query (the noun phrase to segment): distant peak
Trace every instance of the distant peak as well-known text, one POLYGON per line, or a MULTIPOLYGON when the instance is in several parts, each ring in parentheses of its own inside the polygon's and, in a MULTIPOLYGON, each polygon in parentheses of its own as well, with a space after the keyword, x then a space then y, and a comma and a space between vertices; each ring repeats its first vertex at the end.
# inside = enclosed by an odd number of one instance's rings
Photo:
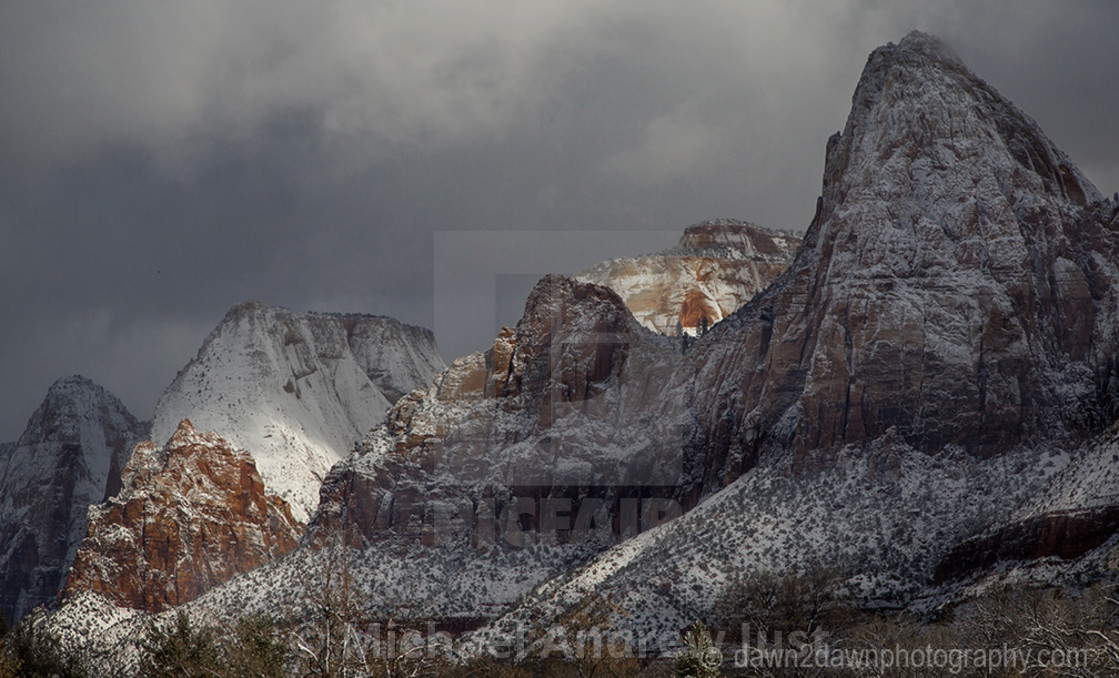
POLYGON ((43 403, 52 403, 56 408, 63 403, 73 403, 72 406, 85 407, 89 405, 79 405, 79 403, 93 404, 105 402, 123 411, 124 407, 117 398, 100 385, 88 378, 80 375, 73 375, 57 379, 49 388, 43 403))
POLYGON ((102 387, 97 384, 90 379, 81 375, 71 375, 57 379, 48 390, 48 394, 55 394, 63 392, 69 392, 76 389, 87 390, 102 390, 102 387))
POLYGON ((143 425, 138 422, 119 399, 102 386, 83 376, 71 375, 56 380, 49 388, 44 398, 30 417, 19 439, 21 445, 38 444, 47 441, 80 442, 100 448, 105 442, 111 430, 133 440, 141 438, 145 435, 143 425), (106 434, 94 434, 95 441, 86 434, 91 431, 90 424, 103 428, 106 434))
POLYGON ((902 39, 898 45, 900 49, 912 52, 918 52, 937 59, 962 64, 962 59, 943 41, 937 37, 918 30, 913 30, 902 39))
POLYGON ((928 60, 967 71, 967 67, 959 55, 940 38, 918 30, 914 30, 909 33, 898 43, 889 43, 873 51, 870 57, 870 61, 883 60, 891 62, 901 59, 916 57, 920 60, 928 60))
POLYGON ((937 50, 947 49, 945 43, 937 37, 919 30, 911 30, 897 45, 904 49, 937 50))
POLYGON ((259 301, 251 300, 237 304, 230 308, 226 315, 227 319, 232 318, 237 318, 260 313, 269 308, 259 301))
POLYGON ((776 230, 763 227, 755 223, 737 219, 724 218, 701 221, 686 227, 683 238, 687 239, 690 235, 699 234, 714 234, 718 233, 733 234, 753 233, 780 234, 776 230))
POLYGON ((787 256, 786 248, 778 244, 775 239, 791 239, 799 242, 799 237, 791 233, 765 228, 753 223, 734 219, 719 219, 706 221, 687 227, 676 248, 665 252, 679 252, 717 248, 726 248, 746 256, 764 255, 787 256))

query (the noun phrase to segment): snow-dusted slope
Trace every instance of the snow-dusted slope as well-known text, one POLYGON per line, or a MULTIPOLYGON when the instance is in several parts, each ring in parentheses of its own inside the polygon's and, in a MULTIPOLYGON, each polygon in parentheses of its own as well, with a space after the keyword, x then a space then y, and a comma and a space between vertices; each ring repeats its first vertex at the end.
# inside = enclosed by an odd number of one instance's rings
POLYGON ((1028 117, 971 72, 945 46, 929 36, 914 32, 901 41, 875 50, 864 69, 844 131, 829 140, 819 209, 796 260, 774 285, 696 344, 697 413, 704 446, 747 461, 767 449, 793 447, 802 454, 879 436, 892 427, 913 447, 932 453, 955 443, 980 456, 999 455, 1033 439, 1083 441, 1119 415, 1119 241, 1113 206, 1087 202, 1099 198, 1097 191, 1028 117))
POLYGON ((1008 576, 1045 583, 1082 577, 1091 578, 1114 567, 1114 554, 1119 552, 1119 427, 1119 422, 1080 450, 1074 452, 1067 467, 1008 516, 958 544, 944 556, 937 569, 936 579, 950 588, 963 585, 982 586, 984 581, 1008 576))
POLYGON ((1020 510, 1016 518, 1021 519, 1031 516, 1068 511, 1078 511, 1119 507, 1119 422, 1111 430, 1073 457, 1067 469, 1061 474, 1041 493, 1020 510))
POLYGON ((427 385, 444 366, 431 332, 384 317, 313 313, 302 314, 249 302, 233 308, 205 341, 197 356, 179 374, 160 399, 153 420, 152 437, 160 445, 170 437, 182 419, 189 418, 199 430, 214 431, 234 447, 249 450, 268 489, 290 503, 295 517, 304 522, 317 505, 319 485, 332 465, 343 458, 369 429, 381 423, 389 406, 402 394, 427 385))
MULTIPOLYGON (((939 40, 917 32, 870 55, 844 132, 829 141, 822 200, 796 261, 773 286, 690 349, 693 390, 696 444, 705 454, 704 488, 739 479, 683 518, 604 553, 571 583, 547 587, 517 615, 522 619, 549 619, 596 587, 613 596, 639 630, 677 630, 708 607, 730 570, 792 572, 812 557, 849 577, 855 593, 901 605, 948 575, 943 560, 982 568, 1019 543, 1016 533, 956 555, 953 546, 1009 520, 1045 488, 1044 478, 1065 466, 1069 454, 1119 415, 1119 312, 1119 230, 1115 211, 1030 119, 974 75, 939 40)), ((1110 491, 1102 466, 1118 463, 1106 452, 1091 454, 1082 470, 1054 485, 1046 506, 1077 506, 1110 491), (1098 475, 1089 488, 1080 480, 1088 468, 1098 475)))
POLYGON ((34 606, 54 601, 86 530, 88 506, 100 502, 119 488, 121 471, 133 445, 147 435, 147 425, 137 421, 114 395, 84 377, 74 376, 55 381, 18 441, 0 449, 0 611, 12 622, 30 611, 34 606))
POLYGON ((791 262, 801 239, 787 233, 777 232, 744 222, 724 219, 697 224, 687 228, 677 247, 665 251, 633 258, 620 258, 604 261, 576 276, 577 280, 606 286, 615 291, 642 325, 661 334, 675 335, 678 322, 682 331, 693 335, 700 331, 704 318, 710 326, 732 313, 770 284, 791 262))
POLYGON ((538 588, 516 609, 479 632, 478 642, 519 626, 542 631, 592 594, 605 596, 625 612, 608 621, 654 651, 677 646, 680 631, 697 619, 713 619, 716 603, 730 581, 745 573, 773 573, 783 577, 820 567, 837 575, 852 603, 872 607, 896 608, 908 603, 932 586, 937 565, 953 543, 992 522, 1006 517, 1066 464, 1067 458, 1041 451, 1022 451, 984 462, 961 454, 931 458, 887 436, 867 448, 851 447, 838 454, 831 465, 809 474, 788 475, 788 460, 763 463, 682 517, 614 547, 584 566, 538 588))
MULTIPOLYGON (((432 387, 406 395, 393 409, 389 421, 369 435, 360 451, 334 466, 322 487, 322 501, 298 551, 237 578, 189 603, 187 609, 217 619, 227 610, 283 616, 302 614, 308 576, 323 569, 336 543, 356 546, 353 568, 376 610, 406 599, 411 613, 469 627, 500 613, 539 583, 594 555, 606 546, 675 514, 660 515, 648 501, 654 495, 664 506, 675 507, 695 500, 680 484, 686 461, 681 457, 680 421, 649 413, 650 397, 657 397, 681 356, 678 342, 641 328, 613 291, 551 275, 535 286, 518 327, 499 335, 492 350, 461 359, 435 379, 432 387), (566 503, 574 529, 527 528, 518 521, 522 510, 535 516, 566 503), (617 514, 619 529, 610 527, 617 514)), ((70 603, 59 614, 60 625, 80 624, 70 603)))
POLYGON ((234 580, 191 603, 195 610, 291 610, 300 604, 296 575, 322 568, 333 543, 348 543, 375 611, 405 599, 415 614, 466 622, 501 612, 520 593, 562 572, 509 619, 548 620, 580 602, 585 591, 602 589, 623 605, 617 622, 643 631, 676 630, 711 605, 731 571, 770 569, 785 573, 815 558, 844 574, 856 599, 905 605, 935 583, 942 558, 961 542, 1009 519, 1067 463, 1067 453, 1105 430, 1119 413, 1119 230, 1116 205, 1095 202, 1096 190, 1032 122, 931 37, 915 33, 870 55, 844 131, 829 141, 818 211, 793 264, 770 287, 681 352, 680 343, 640 328, 617 295, 603 287, 550 276, 538 283, 515 330, 503 331, 489 351, 459 360, 428 389, 405 396, 357 454, 336 466, 322 489, 323 503, 298 551, 234 580), (583 570, 565 570, 646 526, 654 528, 608 549, 583 570), (669 501, 685 516, 658 528, 657 523, 669 501))

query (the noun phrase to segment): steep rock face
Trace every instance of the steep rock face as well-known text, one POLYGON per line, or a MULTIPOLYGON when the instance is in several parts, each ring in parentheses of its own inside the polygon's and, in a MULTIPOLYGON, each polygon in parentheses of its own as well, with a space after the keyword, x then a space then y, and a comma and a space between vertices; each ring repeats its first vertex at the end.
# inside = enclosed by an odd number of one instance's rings
POLYGON ((626 496, 647 496, 666 486, 675 492, 683 472, 679 422, 653 416, 648 405, 660 394, 678 357, 678 343, 642 330, 616 294, 606 288, 551 275, 538 282, 526 304, 526 313, 515 330, 505 328, 489 351, 459 359, 425 391, 416 391, 402 399, 390 414, 389 421, 366 441, 362 453, 336 466, 323 486, 321 506, 309 530, 314 544, 348 530, 364 544, 405 535, 418 542, 433 543, 432 521, 442 520, 467 542, 504 542, 503 526, 494 524, 513 500, 533 504, 532 517, 514 518, 518 531, 537 529, 539 503, 551 497, 569 501, 573 521, 587 498, 604 511, 598 524, 619 519, 609 510, 626 496))
MULTIPOLYGON (((614 436, 642 430, 661 443, 653 454, 628 452, 626 476, 645 459, 674 459, 650 486, 665 484, 682 512, 741 477, 765 459, 809 475, 831 467, 838 455, 880 446, 881 465, 928 454, 950 458, 958 466, 1006 455, 1028 441, 1074 446, 1115 418, 1118 398, 1116 372, 1119 277, 1115 212, 1031 120, 971 73, 943 45, 920 33, 873 52, 860 81, 846 129, 828 142, 823 197, 796 261, 766 290, 682 354, 671 339, 658 355, 633 343, 622 353, 608 340, 593 350, 583 341, 572 373, 530 369, 575 322, 586 328, 619 313, 563 280, 545 281, 535 290, 516 333, 502 333, 491 351, 456 362, 432 391, 407 397, 354 463, 324 486, 322 528, 359 530, 367 542, 393 532, 400 489, 430 487, 412 480, 420 467, 444 485, 487 486, 499 477, 512 496, 525 491, 515 479, 541 471, 531 511, 516 517, 517 525, 539 526, 543 499, 567 498, 559 468, 601 464, 614 436), (606 409, 578 405, 583 417, 565 422, 541 394, 582 393, 596 355, 618 372, 595 391, 606 409), (564 322, 550 325, 539 320, 550 299, 565 299, 564 322), (563 444, 541 451, 525 443, 545 440, 563 444), (462 454, 465 439, 487 454, 462 454), (563 288, 573 292, 552 298, 546 291, 563 288)), ((410 511, 413 539, 421 542, 442 511, 460 518, 461 533, 477 535, 484 490, 449 504, 410 511)), ((1018 485, 1009 484, 991 495, 992 510, 944 528, 945 539, 974 533, 1021 501, 1018 485)), ((925 554, 920 559, 899 557, 891 578, 906 570, 901 589, 931 580, 936 562, 925 554)), ((623 493, 615 489, 605 504, 616 527, 623 493)), ((1041 470, 1021 477, 1036 488, 1041 470)), ((951 516, 950 502, 937 507, 940 517, 951 516)), ((905 529, 901 513, 889 529, 905 529)), ((503 525, 500 500, 491 509, 503 525)))
POLYGON ((618 293, 639 322, 646 327, 662 334, 675 335, 678 322, 688 334, 697 334, 705 317, 710 326, 732 313, 769 285, 791 263, 800 239, 790 234, 771 231, 749 223, 733 220, 718 220, 705 222, 688 227, 676 248, 640 257, 607 260, 576 276, 577 280, 606 286, 618 293))
POLYGON ((389 406, 405 393, 428 384, 444 366, 431 332, 384 317, 315 313, 299 314, 250 302, 233 308, 205 341, 197 357, 182 370, 157 404, 151 437, 162 441, 171 436, 181 419, 189 417, 200 429, 215 431, 235 447, 251 450, 258 469, 271 490, 289 502, 296 517, 304 521, 316 507, 318 487, 329 468, 343 457, 369 429, 381 423, 389 406))
POLYGON ((282 499, 269 494, 248 452, 236 450, 214 433, 198 433, 189 420, 183 420, 164 448, 147 441, 137 446, 123 472, 123 489, 102 505, 91 507, 88 534, 81 545, 66 582, 65 597, 89 590, 120 606, 153 611, 184 603, 216 585, 293 550, 303 529, 282 499))
POLYGON ((36 606, 54 601, 87 527, 86 514, 88 506, 102 501, 119 488, 120 472, 133 444, 147 436, 147 425, 136 420, 118 399, 85 377, 73 376, 54 382, 17 443, 0 446, 0 611, 13 623, 36 606))
POLYGON ((1101 203, 1095 189, 1029 118, 966 69, 948 49, 931 37, 913 32, 899 44, 879 48, 868 58, 845 130, 828 141, 823 197, 797 260, 778 283, 697 348, 695 357, 699 421, 697 447, 715 451, 710 470, 725 483, 767 449, 795 448, 804 464, 814 451, 870 439, 894 427, 908 444, 931 453, 955 445, 976 456, 994 456, 1029 438, 1080 439, 1110 422, 1117 412, 1116 332, 1119 274, 1113 215, 1101 203))
MULTIPOLYGON (((623 499, 638 485, 646 498, 672 500, 681 512, 736 480, 766 459, 805 474, 831 466, 838 452, 883 444, 898 455, 927 454, 985 459, 1011 452, 1028 440, 1074 446, 1117 415, 1116 342, 1119 296, 1114 206, 1099 201, 1095 190, 1027 117, 971 73, 943 45, 921 33, 873 52, 861 78, 845 131, 829 141, 819 210, 795 261, 769 288, 681 354, 676 340, 653 341, 629 328, 626 341, 615 340, 633 319, 599 287, 547 278, 533 292, 517 330, 500 335, 491 351, 456 361, 429 392, 407 396, 365 448, 325 484, 316 536, 356 529, 369 544, 408 522, 411 537, 419 542, 439 522, 475 539, 484 520, 539 527, 545 499, 570 500, 572 522, 588 499, 600 500, 618 537, 623 499), (469 487, 453 501, 427 500, 433 487, 469 487), (502 513, 512 497, 527 494, 532 512, 502 513), (631 435, 656 443, 624 445, 631 435), (501 496, 488 505, 494 486, 501 496), (601 472, 611 462, 620 472, 601 472)), ((690 243, 719 243, 718 228, 689 234, 690 243)), ((1013 505, 1016 488, 1007 487, 998 510, 1013 505)), ((979 515, 958 531, 981 530, 979 515)), ((925 560, 920 576, 932 576, 925 560)))

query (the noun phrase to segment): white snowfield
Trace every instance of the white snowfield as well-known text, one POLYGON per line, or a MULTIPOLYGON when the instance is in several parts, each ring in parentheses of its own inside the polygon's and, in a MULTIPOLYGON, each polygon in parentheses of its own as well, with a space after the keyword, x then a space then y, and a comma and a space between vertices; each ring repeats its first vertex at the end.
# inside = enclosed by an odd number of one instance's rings
POLYGON ((161 445, 172 435, 181 420, 188 417, 199 431, 214 431, 233 446, 250 451, 269 492, 287 500, 296 519, 306 523, 318 503, 318 489, 330 466, 344 458, 367 432, 384 421, 386 411, 400 395, 427 385, 445 367, 431 332, 386 317, 296 312, 249 302, 233 308, 203 344, 197 356, 177 376, 156 405, 151 438, 161 445))

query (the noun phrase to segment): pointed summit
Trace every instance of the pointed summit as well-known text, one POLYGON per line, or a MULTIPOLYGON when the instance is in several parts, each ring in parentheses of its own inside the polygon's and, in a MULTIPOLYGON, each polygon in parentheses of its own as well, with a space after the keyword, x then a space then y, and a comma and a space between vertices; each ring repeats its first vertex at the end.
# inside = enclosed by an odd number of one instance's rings
POLYGON ((945 43, 937 37, 918 30, 913 30, 904 37, 896 46, 892 43, 879 49, 874 53, 895 49, 911 53, 921 54, 927 58, 934 59, 947 63, 953 63, 966 69, 961 58, 945 43))
POLYGON ((117 418, 124 413, 131 418, 123 404, 112 394, 88 378, 80 375, 73 375, 57 379, 49 388, 43 401, 30 418, 27 426, 20 439, 20 443, 42 442, 47 439, 76 443, 82 434, 77 428, 83 420, 103 416, 117 418))
POLYGON ((0 446, 0 612, 13 622, 36 606, 53 601, 85 531, 88 507, 119 490, 121 471, 134 444, 147 435, 147 425, 137 421, 114 395, 85 377, 73 376, 56 380, 30 419, 17 444, 0 446))
POLYGON ((853 106, 843 133, 829 144, 824 183, 824 209, 844 203, 857 183, 857 198, 891 201, 901 198, 920 200, 938 212, 949 207, 959 193, 967 193, 988 179, 998 182, 994 189, 1013 199, 1015 193, 1041 194, 1080 206, 1102 198, 1096 188, 1046 136, 1037 124, 989 85, 971 72, 953 51, 936 38, 914 30, 899 43, 877 48, 869 57, 853 97, 853 106))
MULTIPOLYGON (((759 332, 754 355, 742 359, 743 382, 736 391, 749 396, 711 409, 712 422, 730 416, 750 424, 743 433, 748 449, 768 440, 771 430, 803 453, 871 439, 893 428, 912 446, 934 452, 953 444, 980 456, 994 455, 1037 437, 1081 436, 1107 423, 1116 411, 1114 327, 1119 280, 1113 268, 1095 263, 1114 260, 1116 245, 1088 205, 1100 198, 1095 188, 1029 117, 969 70, 949 48, 932 37, 916 32, 871 53, 856 89, 844 131, 828 142, 822 196, 804 246, 785 279, 755 305, 758 321, 746 333, 759 332), (750 375, 760 363, 764 378, 750 375)), ((730 434, 719 443, 732 448, 740 443, 730 434)))

